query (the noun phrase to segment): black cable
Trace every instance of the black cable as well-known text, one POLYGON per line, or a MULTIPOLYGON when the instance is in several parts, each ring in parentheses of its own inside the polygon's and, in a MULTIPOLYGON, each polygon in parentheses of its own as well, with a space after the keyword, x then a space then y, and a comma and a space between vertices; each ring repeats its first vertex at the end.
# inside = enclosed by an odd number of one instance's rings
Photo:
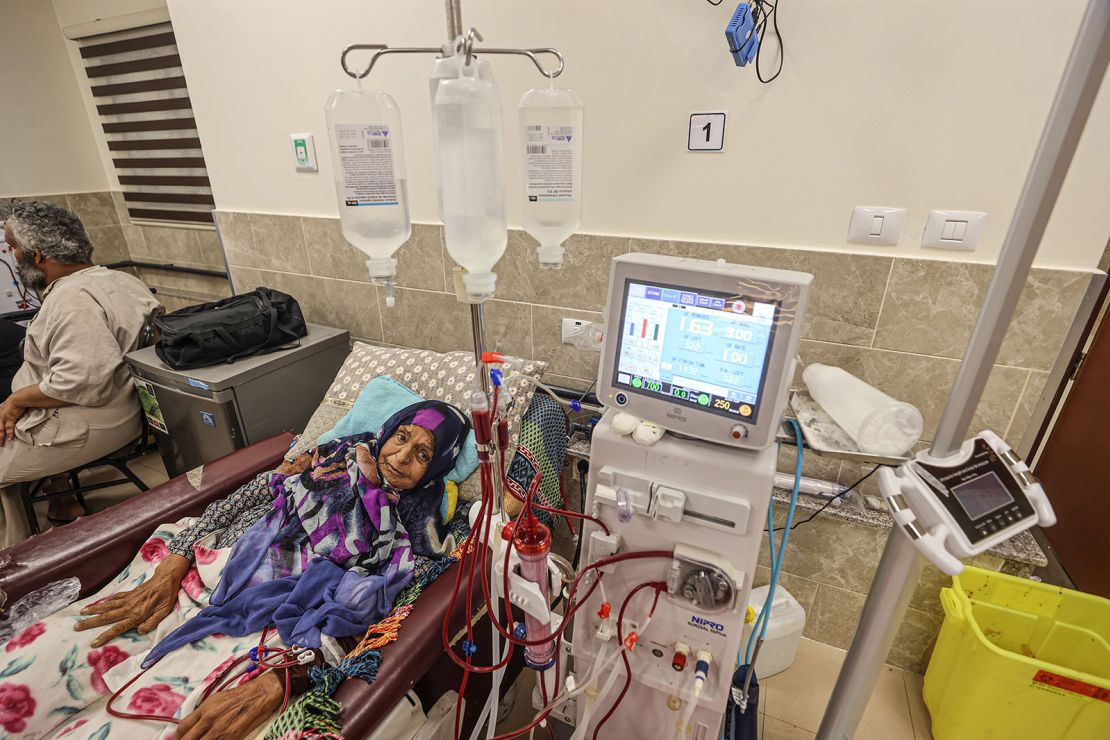
POLYGON ((755 0, 754 5, 758 10, 760 17, 760 21, 756 31, 759 37, 759 49, 757 50, 755 64, 757 77, 761 83, 768 84, 773 81, 781 74, 784 58, 784 43, 777 23, 778 17, 777 8, 778 0, 773 5, 765 0, 755 0), (773 75, 767 79, 763 77, 760 65, 760 59, 764 49, 764 41, 768 21, 771 21, 778 44, 779 52, 778 67, 773 75), (770 11, 766 10, 764 6, 770 7, 770 11))
POLYGON ((724 0, 719 0, 716 2, 712 2, 712 0, 706 0, 710 5, 715 6, 720 6, 723 1, 724 0))
MULTIPOLYGON (((845 496, 860 485, 874 474, 882 465, 878 465, 841 492, 824 503, 821 507, 816 510, 806 519, 794 522, 791 528, 791 532, 802 524, 813 520, 816 516, 822 512, 835 501, 845 496)), ((783 531, 786 527, 776 527, 773 532, 778 532, 783 531)), ((768 530, 764 529, 765 533, 768 530)))

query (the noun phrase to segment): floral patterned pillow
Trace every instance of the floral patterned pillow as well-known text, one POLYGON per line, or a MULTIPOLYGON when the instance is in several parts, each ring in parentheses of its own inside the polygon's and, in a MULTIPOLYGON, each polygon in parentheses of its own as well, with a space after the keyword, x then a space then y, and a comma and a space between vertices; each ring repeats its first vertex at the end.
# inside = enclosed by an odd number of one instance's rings
MULTIPOLYGON (((287 455, 291 457, 310 448, 318 436, 334 425, 322 426, 326 421, 349 410, 367 383, 375 377, 386 374, 424 398, 444 401, 466 411, 470 394, 476 385, 473 353, 456 351, 441 354, 434 351, 404 348, 386 348, 355 341, 352 350, 301 437, 287 455)), ((503 366, 505 387, 515 399, 508 418, 511 449, 515 448, 522 418, 530 403, 535 387, 528 378, 540 378, 548 365, 544 362, 507 357, 503 366)))

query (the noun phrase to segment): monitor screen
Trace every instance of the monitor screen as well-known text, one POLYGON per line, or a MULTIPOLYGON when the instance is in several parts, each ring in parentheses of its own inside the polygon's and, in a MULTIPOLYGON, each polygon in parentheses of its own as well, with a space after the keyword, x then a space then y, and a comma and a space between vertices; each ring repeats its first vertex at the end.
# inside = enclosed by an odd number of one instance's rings
POLYGON ((692 291, 680 286, 627 279, 625 283, 613 386, 634 393, 697 407, 725 417, 754 424, 758 418, 764 381, 775 333, 779 303, 718 292, 692 291))
POLYGON ((993 472, 988 472, 969 481, 952 487, 951 491, 971 519, 977 519, 1014 501, 1013 497, 997 474, 993 472))

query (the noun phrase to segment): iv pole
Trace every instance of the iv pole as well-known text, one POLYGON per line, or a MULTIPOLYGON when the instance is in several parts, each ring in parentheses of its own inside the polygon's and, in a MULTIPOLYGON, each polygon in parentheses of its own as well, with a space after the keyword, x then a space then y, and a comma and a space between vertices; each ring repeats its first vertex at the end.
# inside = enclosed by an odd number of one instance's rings
MULTIPOLYGON (((1089 0, 1079 30, 1007 233, 991 283, 929 453, 935 457, 945 457, 957 451, 964 440, 1024 286, 1034 258, 1110 60, 1110 0, 1089 0)), ((911 542, 921 534, 908 526, 904 533, 892 528, 850 647, 817 734, 818 740, 848 740, 854 736, 922 570, 923 560, 911 542)))

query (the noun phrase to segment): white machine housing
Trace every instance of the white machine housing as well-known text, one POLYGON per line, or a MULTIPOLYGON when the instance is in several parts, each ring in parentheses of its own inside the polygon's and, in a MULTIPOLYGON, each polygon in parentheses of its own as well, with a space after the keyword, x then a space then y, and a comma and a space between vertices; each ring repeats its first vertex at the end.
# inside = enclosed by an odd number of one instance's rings
MULTIPOLYGON (((669 592, 661 595, 651 623, 629 655, 634 679, 628 694, 602 732, 605 737, 672 737, 685 707, 667 708, 671 696, 686 701, 691 693, 696 651, 706 650, 714 659, 692 720, 694 740, 711 740, 719 727, 729 691, 776 468, 777 452, 774 447, 748 451, 667 434, 650 448, 613 432, 610 423, 617 412, 609 410, 594 430, 586 510, 606 523, 615 538, 605 538, 598 527, 589 524, 583 529, 583 564, 617 552, 673 549, 676 558, 622 561, 604 576, 603 584, 611 609, 613 632, 623 599, 638 584, 650 581, 671 582, 669 592), (692 562, 704 563, 704 570, 727 575, 730 595, 719 604, 694 604, 682 595, 683 567, 692 562), (621 523, 616 510, 615 492, 623 488, 635 514, 629 523, 621 523), (684 670, 676 672, 671 663, 679 642, 691 648, 684 670)), ((583 680, 604 641, 599 637, 601 594, 598 589, 575 617, 573 650, 576 679, 583 680)), ((639 629, 652 601, 652 591, 644 589, 628 604, 624 634, 639 629)), ((593 726, 614 702, 622 684, 620 680, 593 714, 593 726)), ((578 697, 577 709, 580 722, 587 707, 587 696, 578 697)), ((617 639, 613 633, 605 650, 612 651, 617 639)), ((625 671, 619 658, 612 670, 625 671)))
POLYGON ((923 451, 897 469, 883 468, 878 472, 880 489, 892 512, 896 522, 924 556, 948 575, 957 575, 964 568, 960 561, 990 549, 1034 525, 1052 526, 1056 518, 1045 492, 1028 467, 999 436, 987 429, 965 442, 955 454, 946 458, 935 458, 923 451))
MULTIPOLYGON (((621 606, 633 588, 648 581, 666 583, 648 627, 628 655, 632 676, 629 692, 602 731, 602 737, 673 737, 693 696, 696 657, 701 650, 713 658, 685 737, 695 740, 715 739, 726 706, 777 465, 777 450, 772 444, 781 421, 812 275, 644 254, 628 254, 613 261, 598 397, 608 408, 593 433, 585 510, 607 524, 610 536, 588 521, 583 528, 582 564, 614 554, 653 550, 672 552, 670 557, 626 560, 605 568, 602 585, 611 610, 608 620, 599 615, 603 595, 599 587, 575 616, 572 653, 574 679, 581 685, 599 654, 613 654, 617 643, 616 626, 621 606), (727 414, 703 402, 668 398, 667 382, 660 391, 618 382, 621 333, 646 341, 630 343, 640 379, 679 374, 676 369, 703 370, 699 387, 754 394, 749 415, 727 414), (613 421, 623 411, 669 430, 656 442, 613 430, 613 421), (676 669, 675 653, 688 648, 684 668, 676 669), (637 298, 635 314, 625 314, 630 294, 637 298), (734 368, 728 366, 735 352, 746 355, 734 368), (699 319, 698 330, 691 332, 693 318, 699 319), (678 334, 664 337, 675 326, 678 334)), ((621 676, 609 694, 599 700, 589 690, 576 698, 577 729, 589 735, 617 698, 626 673, 619 658, 597 686, 615 672, 621 676)), ((640 631, 652 602, 653 589, 643 589, 629 602, 623 632, 640 631)))
POLYGON ((736 447, 761 449, 774 443, 792 377, 801 324, 813 275, 798 272, 649 254, 631 253, 612 260, 609 301, 605 312, 606 343, 599 372, 597 396, 602 404, 685 435, 736 447), (679 341, 713 343, 713 347, 727 353, 727 361, 711 358, 718 370, 747 374, 749 388, 732 387, 712 378, 680 378, 678 368, 661 379, 622 372, 621 363, 636 363, 639 353, 651 352, 652 338, 656 346, 679 341), (632 305, 631 290, 641 289, 672 294, 673 301, 654 301, 662 312, 673 302, 669 315, 673 325, 677 309, 699 323, 690 334, 667 337, 679 327, 664 325, 660 335, 660 313, 642 317, 632 305), (746 320, 751 328, 768 330, 765 343, 740 336, 746 320), (740 358, 756 360, 755 367, 744 368, 740 358))

